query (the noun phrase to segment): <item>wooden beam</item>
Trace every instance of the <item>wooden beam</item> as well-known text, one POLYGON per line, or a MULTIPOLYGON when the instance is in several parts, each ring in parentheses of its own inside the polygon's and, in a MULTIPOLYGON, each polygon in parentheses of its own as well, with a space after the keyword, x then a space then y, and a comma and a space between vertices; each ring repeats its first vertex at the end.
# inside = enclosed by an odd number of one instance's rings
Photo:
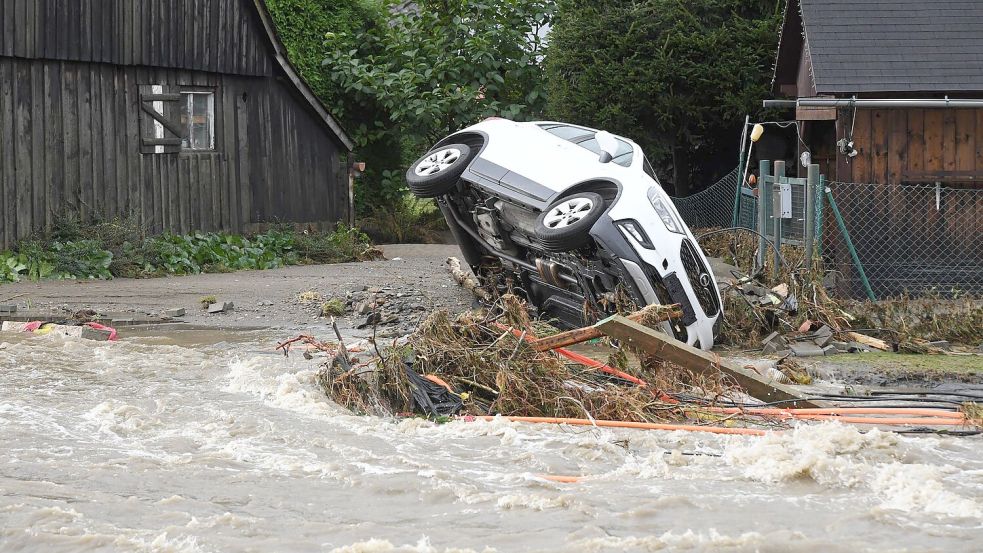
MULTIPOLYGON (((596 326, 579 328, 549 336, 536 339, 529 342, 529 346, 536 351, 542 352, 572 345, 603 337, 604 333, 596 326)), ((683 317, 680 304, 673 304, 652 316, 652 322, 663 322, 673 318, 683 317)), ((644 311, 637 311, 625 317, 631 321, 640 322, 644 315, 644 311)))
POLYGON ((730 377, 751 396, 766 402, 784 401, 783 407, 794 408, 823 407, 827 406, 826 402, 804 399, 804 395, 790 386, 774 382, 761 376, 753 370, 743 368, 723 359, 719 355, 696 348, 621 316, 616 315, 603 320, 596 325, 602 332, 666 361, 674 363, 695 372, 708 373, 721 372, 730 377))

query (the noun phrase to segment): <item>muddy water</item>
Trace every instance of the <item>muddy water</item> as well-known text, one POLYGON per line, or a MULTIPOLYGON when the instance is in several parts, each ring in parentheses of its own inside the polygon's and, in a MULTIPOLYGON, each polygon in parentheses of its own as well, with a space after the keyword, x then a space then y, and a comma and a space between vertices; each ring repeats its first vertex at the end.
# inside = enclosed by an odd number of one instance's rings
POLYGON ((312 384, 312 364, 298 356, 287 359, 264 351, 275 337, 248 333, 239 337, 131 338, 111 345, 54 338, 2 336, 0 362, 0 551, 532 551, 978 551, 983 549, 983 440, 972 438, 910 437, 833 425, 801 427, 792 432, 762 437, 726 437, 678 433, 646 433, 463 422, 438 426, 418 421, 395 422, 348 416, 323 398, 312 384), (580 484, 555 484, 537 477, 541 474, 588 475, 580 484))

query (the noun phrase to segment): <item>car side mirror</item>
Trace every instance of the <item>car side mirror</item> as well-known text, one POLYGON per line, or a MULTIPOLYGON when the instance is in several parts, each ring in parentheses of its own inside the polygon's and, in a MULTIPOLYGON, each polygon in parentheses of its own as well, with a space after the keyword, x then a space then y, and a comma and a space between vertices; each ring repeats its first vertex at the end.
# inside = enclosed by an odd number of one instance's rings
POLYGON ((606 131, 599 131, 593 136, 602 152, 599 157, 599 163, 609 163, 617 152, 619 144, 617 139, 610 133, 606 131))

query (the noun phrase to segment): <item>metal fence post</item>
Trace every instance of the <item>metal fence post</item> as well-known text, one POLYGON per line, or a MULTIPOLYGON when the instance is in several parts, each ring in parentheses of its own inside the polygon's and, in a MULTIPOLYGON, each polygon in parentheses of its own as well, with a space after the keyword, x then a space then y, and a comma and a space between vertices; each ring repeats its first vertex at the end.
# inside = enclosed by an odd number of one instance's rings
POLYGON ((815 193, 819 183, 819 166, 816 164, 809 164, 807 171, 807 180, 804 198, 805 221, 804 230, 804 250, 806 267, 811 268, 813 257, 815 233, 815 193))
POLYGON ((758 196, 757 199, 757 224, 759 236, 759 244, 757 256, 757 264, 759 268, 763 268, 765 264, 767 245, 768 241, 766 237, 767 227, 767 196, 770 189, 770 182, 771 162, 767 160, 759 160, 759 173, 757 183, 758 196))
POLYGON ((776 161, 774 164, 774 182, 771 187, 771 196, 773 224, 774 264, 772 272, 773 277, 778 277, 781 262, 782 224, 782 216, 780 186, 780 180, 785 177, 785 161, 776 161))
POLYGON ((745 168, 750 162, 750 158, 745 159, 745 147, 747 136, 747 127, 749 123, 749 115, 746 115, 744 126, 742 128, 742 133, 739 156, 739 162, 737 170, 738 180, 735 193, 731 227, 737 227, 741 208, 741 199, 742 189, 745 177, 745 168))
POLYGON ((819 185, 816 190, 815 203, 815 235, 816 241, 815 246, 816 254, 821 258, 823 254, 824 232, 824 217, 823 213, 824 207, 824 193, 826 186, 826 179, 825 175, 819 174, 819 185))

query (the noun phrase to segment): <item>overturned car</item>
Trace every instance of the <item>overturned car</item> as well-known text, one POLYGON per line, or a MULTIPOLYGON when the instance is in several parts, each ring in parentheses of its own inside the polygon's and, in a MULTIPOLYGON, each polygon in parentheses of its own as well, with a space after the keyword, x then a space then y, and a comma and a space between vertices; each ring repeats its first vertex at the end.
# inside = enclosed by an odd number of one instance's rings
POLYGON ((411 191, 419 197, 435 198, 472 270, 486 285, 519 291, 546 316, 577 327, 614 312, 627 296, 636 306, 679 303, 684 317, 666 324, 666 330, 688 344, 711 349, 722 318, 720 294, 707 260, 662 187, 638 145, 628 139, 581 126, 555 122, 515 122, 494 117, 444 138, 408 169, 406 176, 411 191))

